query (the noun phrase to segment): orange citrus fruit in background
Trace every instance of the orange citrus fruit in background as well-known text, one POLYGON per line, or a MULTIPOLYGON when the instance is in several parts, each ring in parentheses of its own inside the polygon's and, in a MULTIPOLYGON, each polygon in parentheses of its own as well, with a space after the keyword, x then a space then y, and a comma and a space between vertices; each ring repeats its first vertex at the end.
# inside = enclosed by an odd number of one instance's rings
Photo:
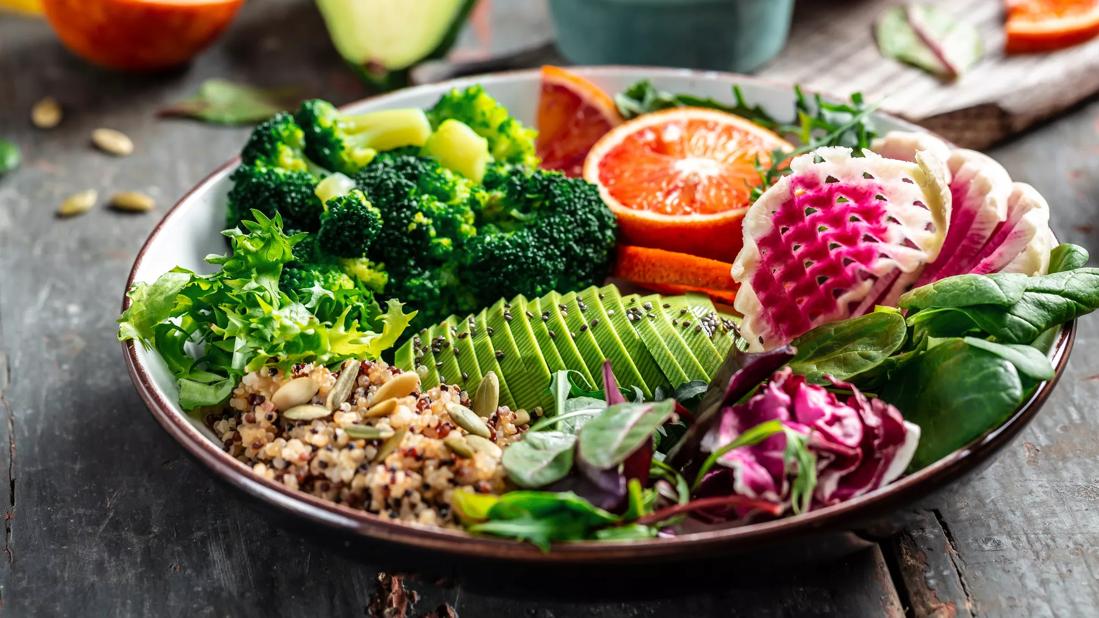
POLYGON ((1023 53, 1049 51, 1078 44, 1099 35, 1099 0, 1006 0, 1007 19, 1005 27, 1007 53, 1023 53))
POLYGON ((184 64, 221 34, 233 19, 244 0, 41 0, 46 16, 52 28, 67 48, 86 60, 112 69, 142 71, 170 68, 184 64))
POLYGON ((675 108, 640 116, 615 128, 602 137, 590 151, 584 165, 584 178, 598 185, 603 199, 618 217, 622 242, 639 246, 659 248, 731 262, 742 246, 741 220, 750 202, 751 189, 761 183, 755 162, 768 167, 774 149, 792 150, 793 146, 774 133, 733 114, 703 108, 675 108))
POLYGON ((538 135, 536 146, 544 168, 564 171, 569 176, 577 177, 581 175, 584 159, 595 142, 621 121, 613 99, 601 89, 589 81, 564 69, 553 66, 543 66, 541 72, 542 79, 537 118, 538 135))

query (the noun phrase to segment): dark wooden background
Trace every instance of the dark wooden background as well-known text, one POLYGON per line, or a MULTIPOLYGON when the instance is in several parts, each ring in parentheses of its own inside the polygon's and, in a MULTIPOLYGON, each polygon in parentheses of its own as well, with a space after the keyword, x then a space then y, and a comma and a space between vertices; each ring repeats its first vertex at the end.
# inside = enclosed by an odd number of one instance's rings
MULTIPOLYGON (((224 39, 186 70, 159 76, 128 76, 92 69, 59 47, 43 22, 0 16, 0 133, 24 148, 24 168, 0 180, 0 413, 1 509, 5 514, 4 550, 0 555, 0 612, 9 615, 362 615, 381 588, 369 555, 350 559, 273 525, 212 481, 153 421, 131 386, 113 331, 130 262, 160 213, 205 174, 237 151, 246 131, 155 118, 156 107, 189 94, 204 78, 221 77, 267 85, 297 84, 341 103, 367 94, 334 56, 311 2, 304 0, 252 0, 224 39), (53 214, 62 197, 85 188, 146 191, 158 199, 157 214, 126 215, 100 208, 80 218, 59 221, 53 214), (103 125, 131 134, 137 145, 136 155, 120 160, 89 149, 88 133, 103 125), (28 123, 29 107, 46 94, 59 98, 67 111, 62 126, 47 133, 28 123)), ((762 581, 734 581, 706 593, 661 590, 656 599, 589 601, 570 589, 540 599, 497 596, 409 576, 404 584, 422 597, 411 613, 418 616, 446 602, 464 616, 794 616, 817 615, 1058 616, 1095 614, 1099 605, 1099 450, 1097 321, 1087 318, 1081 325, 1073 359, 1058 389, 1034 424, 983 473, 915 507, 918 524, 889 542, 840 562, 787 572, 762 581)), ((990 152, 1017 178, 1034 184, 1052 203, 1055 232, 1099 254, 1094 225, 1099 201, 1099 101, 1092 100, 990 152)), ((538 41, 551 35, 541 1, 497 0, 497 47, 538 41)))

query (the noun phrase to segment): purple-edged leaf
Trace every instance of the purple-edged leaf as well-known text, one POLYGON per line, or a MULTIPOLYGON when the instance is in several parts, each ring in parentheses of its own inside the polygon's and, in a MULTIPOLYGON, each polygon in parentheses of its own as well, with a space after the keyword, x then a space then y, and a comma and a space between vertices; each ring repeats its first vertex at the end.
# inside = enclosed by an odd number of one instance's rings
POLYGON ((615 468, 599 470, 578 457, 573 472, 566 477, 546 487, 545 490, 556 492, 572 492, 599 508, 618 513, 626 506, 627 486, 628 482, 625 476, 615 468))
POLYGON ((673 466, 682 467, 696 459, 701 441, 718 419, 721 408, 734 403, 748 394, 759 384, 794 357, 796 350, 788 345, 767 352, 751 353, 742 352, 734 347, 715 375, 699 406, 695 420, 679 444, 670 451, 667 459, 673 466))
POLYGON ((580 432, 578 443, 578 459, 599 469, 607 469, 616 467, 647 442, 651 443, 652 437, 658 428, 665 423, 675 410, 674 400, 666 400, 661 402, 645 403, 623 403, 610 406, 596 418, 587 423, 580 432))
POLYGON ((612 368, 611 363, 608 359, 603 365, 603 371, 604 389, 606 400, 608 406, 628 402, 622 395, 612 368))

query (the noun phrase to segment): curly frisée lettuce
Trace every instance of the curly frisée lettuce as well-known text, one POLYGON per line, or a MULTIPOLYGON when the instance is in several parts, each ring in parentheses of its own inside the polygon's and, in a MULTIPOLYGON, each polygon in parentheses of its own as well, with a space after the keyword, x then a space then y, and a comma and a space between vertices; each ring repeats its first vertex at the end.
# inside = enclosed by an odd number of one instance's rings
POLYGON ((215 406, 225 401, 243 375, 266 366, 286 367, 307 362, 330 365, 348 358, 375 358, 395 343, 416 313, 405 313, 400 302, 390 300, 383 312, 365 287, 359 294, 334 295, 322 289, 317 295, 288 295, 278 287, 284 267, 294 260, 293 248, 306 234, 285 234, 280 216, 270 218, 254 210, 255 221, 243 221, 245 232, 235 228, 222 232, 231 240, 231 255, 206 257, 209 263, 221 266, 218 272, 203 276, 178 266, 151 283, 136 283, 127 293, 131 304, 119 319, 119 340, 134 340, 160 354, 178 382, 180 405, 187 410, 215 406))

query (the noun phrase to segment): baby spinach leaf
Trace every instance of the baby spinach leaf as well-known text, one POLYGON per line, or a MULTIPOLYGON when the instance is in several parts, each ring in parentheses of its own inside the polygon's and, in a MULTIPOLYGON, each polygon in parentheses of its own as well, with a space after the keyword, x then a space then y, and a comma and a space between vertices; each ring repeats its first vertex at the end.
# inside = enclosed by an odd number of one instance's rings
POLYGON ((1050 255, 1049 273, 1057 273, 1077 269, 1085 266, 1089 257, 1088 251, 1084 247, 1069 243, 1062 243, 1053 249, 1050 255))
POLYGON ((1029 345, 1019 344, 1003 344, 973 337, 965 337, 964 341, 969 345, 990 352, 1012 363, 1020 375, 1037 381, 1041 381, 1053 378, 1054 370, 1047 356, 1037 349, 1029 345))
POLYGON ((503 453, 502 464, 510 480, 520 487, 529 488, 543 487, 566 476, 572 468, 576 438, 573 434, 560 431, 543 431, 541 432, 527 432, 521 440, 510 445, 503 453))
POLYGON ((22 158, 21 152, 18 146, 12 142, 0 137, 0 176, 1 176, 16 169, 20 165, 22 158))
POLYGON ((792 370, 807 377, 809 381, 819 384, 827 384, 826 374, 842 381, 872 369, 901 348, 907 336, 907 327, 904 317, 897 313, 889 312, 875 312, 866 315, 817 327, 796 339, 792 344, 798 352, 790 362, 792 370))
POLYGON ((637 404, 633 403, 617 404, 609 407, 597 417, 587 423, 579 433, 578 456, 597 469, 609 469, 622 463, 629 455, 652 439, 653 433, 671 416, 675 409, 675 403, 672 399, 659 402, 637 404))
POLYGON ((1019 301, 1027 288, 1029 277, 1019 274, 982 275, 976 274, 963 274, 942 279, 907 292, 900 297, 897 305, 902 308, 916 311, 931 308, 949 308, 988 304, 1002 306, 1009 306, 1019 301))
POLYGON ((252 124, 269 118, 280 111, 294 106, 296 102, 295 91, 291 89, 262 89, 221 79, 209 79, 201 84, 196 94, 190 98, 172 104, 160 110, 159 115, 186 117, 217 124, 252 124))
POLYGON ((1088 267, 1031 278, 1026 292, 1020 300, 1005 310, 999 307, 980 306, 967 308, 966 313, 980 329, 1004 343, 1028 343, 1034 341, 1043 331, 1091 312, 1099 307, 1099 269, 1088 267))
POLYGON ((1015 411, 1023 396, 1023 386, 1014 364, 999 355, 971 345, 962 339, 949 339, 931 348, 897 373, 880 391, 880 397, 899 408, 906 419, 921 427, 921 437, 911 465, 914 470, 925 467, 966 444, 1004 421, 1015 411))

